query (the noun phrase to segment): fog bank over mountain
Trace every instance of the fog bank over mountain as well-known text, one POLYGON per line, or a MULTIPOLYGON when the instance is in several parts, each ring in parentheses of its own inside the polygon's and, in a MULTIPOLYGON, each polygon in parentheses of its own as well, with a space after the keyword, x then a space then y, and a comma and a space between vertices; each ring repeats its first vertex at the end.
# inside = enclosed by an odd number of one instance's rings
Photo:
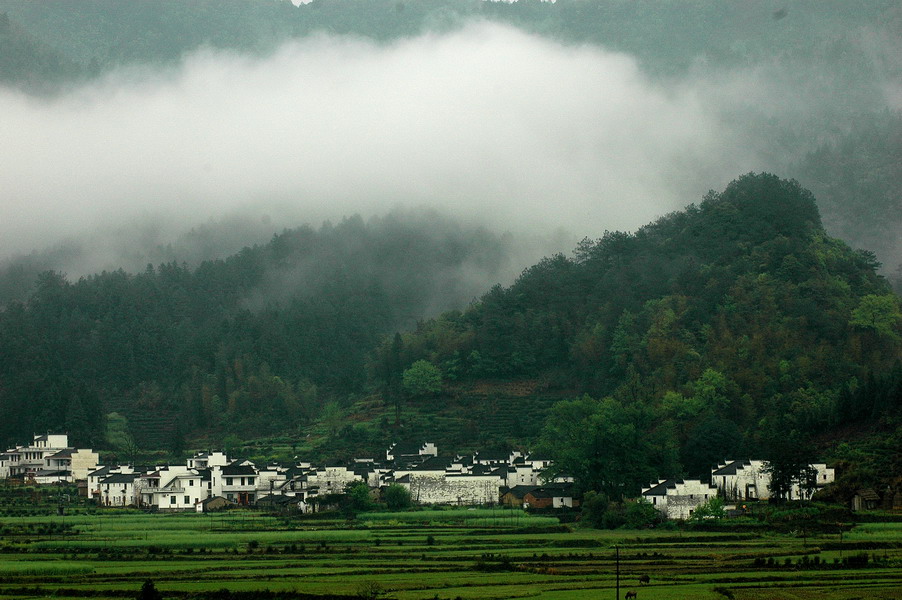
POLYGON ((49 100, 7 90, 0 92, 2 135, 3 238, 0 247, 3 257, 52 244, 59 239, 149 219, 164 229, 194 226, 212 217, 236 214, 281 225, 334 219, 350 214, 377 215, 399 205, 435 207, 456 216, 481 220, 496 228, 541 229, 564 227, 578 236, 598 234, 605 229, 633 228, 756 165, 753 151, 695 85, 683 84, 667 88, 647 80, 631 57, 590 47, 568 47, 502 26, 479 24, 446 35, 427 35, 382 46, 349 38, 317 37, 291 43, 266 60, 212 52, 195 53, 177 70, 123 70, 49 100))
MULTIPOLYGON (((832 135, 818 124, 863 102, 890 108, 898 104, 898 86, 890 79, 873 91, 826 93, 838 84, 829 69, 800 71, 773 61, 730 70, 707 68, 703 59, 685 74, 664 78, 646 75, 634 57, 588 45, 567 45, 504 25, 476 22, 453 31, 379 43, 356 38, 321 35, 292 40, 271 56, 254 57, 223 51, 196 51, 176 67, 125 67, 52 97, 34 97, 13 89, 0 88, 2 186, 0 260, 50 247, 61 248, 59 268, 74 276, 117 266, 133 269, 167 256, 158 247, 180 240, 179 260, 192 259, 263 240, 282 228, 358 214, 370 218, 400 207, 427 208, 501 231, 559 233, 542 251, 569 250, 571 241, 612 229, 630 230, 700 198, 708 189, 721 187, 740 173, 765 169, 786 175, 785 166, 804 138, 807 150, 832 135), (192 229, 213 221, 236 232, 202 250, 189 249, 192 229)), ((888 61, 877 45, 874 62, 888 61)))

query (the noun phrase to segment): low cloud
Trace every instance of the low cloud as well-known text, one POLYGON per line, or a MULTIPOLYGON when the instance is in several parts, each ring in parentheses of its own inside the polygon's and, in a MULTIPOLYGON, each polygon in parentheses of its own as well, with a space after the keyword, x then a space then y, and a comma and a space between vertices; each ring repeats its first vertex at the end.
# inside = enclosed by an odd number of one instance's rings
POLYGON ((274 224, 274 229, 352 214, 380 215, 397 206, 427 207, 498 228, 539 231, 564 228, 575 236, 597 237, 606 229, 632 229, 698 198, 709 188, 720 188, 741 173, 762 168, 758 147, 720 104, 731 100, 731 92, 689 80, 667 85, 647 78, 632 57, 586 46, 566 46, 503 26, 481 23, 447 34, 426 35, 385 45, 350 38, 314 37, 291 43, 265 59, 204 51, 193 55, 175 70, 124 70, 50 99, 30 97, 12 90, 0 90, 0 186, 1 258, 128 223, 151 221, 157 232, 183 232, 196 224, 233 215, 274 224))

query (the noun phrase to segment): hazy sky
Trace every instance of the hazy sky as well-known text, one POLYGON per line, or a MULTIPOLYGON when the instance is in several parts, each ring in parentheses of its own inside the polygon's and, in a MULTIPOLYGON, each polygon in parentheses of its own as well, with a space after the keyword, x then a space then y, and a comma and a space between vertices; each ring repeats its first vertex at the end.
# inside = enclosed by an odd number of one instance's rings
POLYGON ((351 214, 380 214, 396 206, 433 206, 455 215, 483 219, 498 229, 565 227, 577 237, 598 237, 607 229, 632 229, 697 199, 708 189, 719 189, 742 173, 762 168, 756 143, 736 120, 736 106, 789 112, 805 104, 804 95, 786 96, 761 72, 688 78, 665 85, 648 80, 631 57, 592 47, 567 47, 499 25, 475 24, 455 33, 428 35, 384 45, 345 38, 318 37, 291 43, 264 60, 207 51, 193 55, 177 70, 124 70, 50 100, 0 88, 0 258, 51 244, 62 236, 87 234, 134 220, 153 218, 176 229, 239 212, 277 223, 279 228, 351 214))

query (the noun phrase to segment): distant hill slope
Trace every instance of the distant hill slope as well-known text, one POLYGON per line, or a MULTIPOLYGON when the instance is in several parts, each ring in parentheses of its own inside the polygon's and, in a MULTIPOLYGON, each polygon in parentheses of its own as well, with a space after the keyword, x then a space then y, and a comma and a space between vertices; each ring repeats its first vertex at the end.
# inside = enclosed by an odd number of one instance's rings
POLYGON ((773 432, 794 429, 810 434, 856 420, 871 420, 893 412, 902 401, 902 317, 898 298, 875 270, 874 255, 852 249, 824 233, 813 196, 796 183, 768 174, 746 174, 719 193, 711 193, 699 204, 666 216, 632 234, 609 232, 597 240, 584 240, 573 257, 553 256, 526 270, 510 288, 495 287, 465 311, 448 313, 419 326, 416 331, 383 342, 372 370, 386 398, 413 402, 401 376, 418 359, 436 364, 453 389, 485 380, 543 380, 543 394, 556 389, 599 396, 610 395, 625 405, 643 407, 651 428, 672 430, 683 470, 698 473, 727 454, 755 453, 773 432))
POLYGON ((246 438, 291 429, 318 413, 326 399, 360 392, 366 384, 365 358, 381 337, 448 308, 463 305, 509 271, 517 243, 479 228, 468 228, 431 212, 397 213, 365 222, 359 216, 317 229, 301 227, 275 235, 269 243, 248 248, 226 259, 205 261, 195 268, 171 262, 132 275, 123 271, 105 272, 71 282, 58 272, 43 272, 27 302, 9 302, 0 312, 0 443, 24 439, 36 431, 66 428, 78 443, 102 443, 105 413, 117 411, 131 419, 135 441, 150 449, 167 438, 176 447, 179 435, 237 433, 246 438))

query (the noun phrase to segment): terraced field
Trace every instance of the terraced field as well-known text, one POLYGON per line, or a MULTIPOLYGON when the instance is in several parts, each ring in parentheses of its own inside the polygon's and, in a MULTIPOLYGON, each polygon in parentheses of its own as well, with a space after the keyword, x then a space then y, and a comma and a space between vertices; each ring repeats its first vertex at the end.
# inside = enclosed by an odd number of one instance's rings
POLYGON ((214 597, 217 590, 228 589, 235 597, 254 598, 253 592, 273 591, 267 597, 302 598, 314 595, 399 599, 461 598, 468 599, 534 598, 544 600, 615 598, 618 551, 622 599, 628 589, 637 591, 637 600, 698 598, 711 600, 902 598, 902 523, 862 524, 843 534, 800 537, 792 534, 693 532, 675 530, 619 531, 569 530, 550 517, 530 516, 516 510, 458 510, 363 514, 353 521, 333 519, 286 519, 249 512, 208 515, 105 511, 93 515, 10 517, 0 519, 0 598, 135 598, 143 582, 151 578, 165 598, 214 597), (648 573, 651 583, 639 586, 639 575, 648 573))

